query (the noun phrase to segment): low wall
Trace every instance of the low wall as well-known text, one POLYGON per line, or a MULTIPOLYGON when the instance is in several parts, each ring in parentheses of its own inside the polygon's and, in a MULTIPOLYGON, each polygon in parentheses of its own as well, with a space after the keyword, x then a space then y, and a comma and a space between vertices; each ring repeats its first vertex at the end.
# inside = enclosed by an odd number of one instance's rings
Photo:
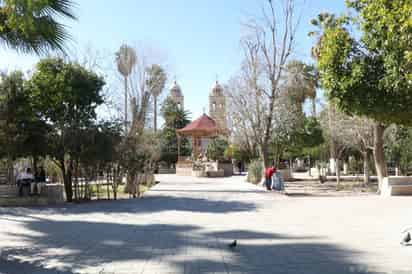
POLYGON ((399 195, 412 195, 412 177, 406 176, 396 176, 394 177, 385 177, 382 183, 381 190, 381 196, 388 197, 388 196, 399 195))
POLYGON ((184 162, 180 162, 176 163, 176 175, 181 176, 192 176, 193 164, 192 162, 186 161, 182 161, 184 162))
POLYGON ((224 176, 227 177, 233 176, 233 164, 231 163, 224 163, 218 162, 217 169, 219 170, 223 170, 224 172, 224 176))
POLYGON ((170 168, 159 168, 158 173, 159 174, 176 174, 176 169, 170 168))

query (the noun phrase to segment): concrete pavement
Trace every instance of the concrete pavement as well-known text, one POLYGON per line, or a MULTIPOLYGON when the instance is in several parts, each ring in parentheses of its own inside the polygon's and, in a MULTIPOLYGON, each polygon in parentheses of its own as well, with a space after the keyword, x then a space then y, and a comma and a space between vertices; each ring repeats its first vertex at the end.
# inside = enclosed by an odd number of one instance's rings
POLYGON ((199 179, 169 175, 161 175, 157 178, 162 182, 150 190, 143 199, 97 202, 48 208, 0 208, 0 274, 35 273, 185 273, 189 274, 206 273, 412 273, 412 248, 399 245, 401 229, 412 225, 411 197, 382 198, 378 196, 329 197, 309 197, 293 198, 266 192, 261 188, 244 182, 244 176, 220 179, 199 179), (240 246, 231 251, 227 245, 236 238, 240 246))

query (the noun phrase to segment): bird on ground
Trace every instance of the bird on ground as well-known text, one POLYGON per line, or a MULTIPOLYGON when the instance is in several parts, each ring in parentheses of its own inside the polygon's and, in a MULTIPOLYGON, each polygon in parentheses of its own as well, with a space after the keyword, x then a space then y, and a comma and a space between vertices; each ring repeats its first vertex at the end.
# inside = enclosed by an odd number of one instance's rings
POLYGON ((407 231, 403 237, 401 244, 406 245, 408 245, 411 241, 412 238, 411 237, 410 233, 408 232, 407 231))
POLYGON ((234 249, 237 245, 237 240, 234 240, 232 243, 228 244, 228 247, 232 249, 234 249))

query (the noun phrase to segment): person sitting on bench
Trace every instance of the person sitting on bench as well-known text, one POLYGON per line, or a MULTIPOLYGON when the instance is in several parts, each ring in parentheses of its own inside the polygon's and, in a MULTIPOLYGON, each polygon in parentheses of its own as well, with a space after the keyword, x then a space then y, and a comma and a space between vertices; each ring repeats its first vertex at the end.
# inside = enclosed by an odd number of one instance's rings
POLYGON ((20 197, 24 196, 23 195, 23 187, 28 186, 34 181, 34 177, 32 173, 30 168, 27 168, 25 172, 22 172, 18 174, 16 180, 20 197))
POLYGON ((40 195, 41 193, 41 189, 45 186, 46 182, 46 177, 44 168, 41 165, 40 169, 39 167, 35 173, 35 181, 31 183, 30 188, 31 186, 31 194, 35 194, 34 188, 35 189, 36 187, 36 194, 40 195))

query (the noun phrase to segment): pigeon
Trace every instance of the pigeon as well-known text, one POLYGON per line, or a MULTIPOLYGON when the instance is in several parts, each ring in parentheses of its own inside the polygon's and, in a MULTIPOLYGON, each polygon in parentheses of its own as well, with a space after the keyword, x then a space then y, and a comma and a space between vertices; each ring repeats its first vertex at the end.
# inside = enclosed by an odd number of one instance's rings
POLYGON ((233 249, 237 246, 237 240, 235 240, 227 246, 230 248, 233 249))
POLYGON ((409 232, 406 232, 406 233, 403 238, 401 244, 406 245, 408 245, 409 244, 411 240, 411 236, 409 232))

